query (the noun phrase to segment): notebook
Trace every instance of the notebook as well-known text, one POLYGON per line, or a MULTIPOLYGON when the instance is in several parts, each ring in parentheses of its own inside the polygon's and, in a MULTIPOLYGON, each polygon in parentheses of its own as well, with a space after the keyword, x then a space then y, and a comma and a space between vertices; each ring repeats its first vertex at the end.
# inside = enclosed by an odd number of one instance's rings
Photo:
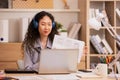
POLYGON ((57 74, 68 73, 72 73, 77 71, 77 65, 79 50, 77 49, 43 49, 45 50, 41 50, 40 60, 39 64, 39 68, 38 73, 41 74, 55 74, 59 73, 57 74))

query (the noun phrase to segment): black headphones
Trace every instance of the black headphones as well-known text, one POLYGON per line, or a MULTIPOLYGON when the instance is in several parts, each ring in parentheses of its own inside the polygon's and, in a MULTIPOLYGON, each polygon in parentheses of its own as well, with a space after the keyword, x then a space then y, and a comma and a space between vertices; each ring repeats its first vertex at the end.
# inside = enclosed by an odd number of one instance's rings
MULTIPOLYGON (((36 28, 37 29, 39 25, 38 26, 38 22, 34 19, 33 20, 34 28, 36 28)), ((52 28, 56 27, 55 26, 55 22, 53 20, 52 24, 52 28)))

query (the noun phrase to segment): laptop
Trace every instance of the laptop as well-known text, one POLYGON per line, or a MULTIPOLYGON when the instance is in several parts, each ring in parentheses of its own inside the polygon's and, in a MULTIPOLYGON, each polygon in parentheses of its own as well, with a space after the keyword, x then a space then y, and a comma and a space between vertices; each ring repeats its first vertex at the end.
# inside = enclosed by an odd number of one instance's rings
POLYGON ((40 60, 39 64, 39 68, 38 73, 41 74, 59 74, 72 73, 77 71, 77 65, 79 50, 77 49, 43 49, 45 50, 41 50, 40 60))

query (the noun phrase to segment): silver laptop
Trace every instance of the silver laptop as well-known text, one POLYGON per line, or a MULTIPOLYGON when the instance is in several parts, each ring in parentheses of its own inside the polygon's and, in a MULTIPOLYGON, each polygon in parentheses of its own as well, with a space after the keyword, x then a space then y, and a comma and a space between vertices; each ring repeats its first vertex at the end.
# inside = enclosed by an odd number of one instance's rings
POLYGON ((58 74, 56 73, 60 74, 65 73, 69 73, 76 72, 77 70, 77 65, 79 50, 77 49, 43 49, 45 50, 41 50, 40 60, 39 65, 39 69, 38 73, 41 74, 55 74, 53 73, 58 74))

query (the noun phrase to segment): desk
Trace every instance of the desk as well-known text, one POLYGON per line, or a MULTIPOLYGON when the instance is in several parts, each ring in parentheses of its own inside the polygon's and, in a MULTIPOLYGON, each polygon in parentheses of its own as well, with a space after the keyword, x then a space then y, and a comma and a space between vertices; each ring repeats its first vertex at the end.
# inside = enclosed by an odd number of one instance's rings
MULTIPOLYGON (((100 78, 80 78, 80 80, 117 80, 115 78, 105 77, 104 78, 101 77, 100 78)), ((38 75, 38 74, 6 74, 6 76, 9 76, 10 77, 10 76, 42 76, 42 75, 38 75)), ((120 78, 118 80, 120 80, 120 78)), ((51 80, 50 78, 49 80, 51 80)), ((43 79, 46 80, 46 79, 43 79)), ((42 80, 40 79, 40 80, 42 80)), ((44 76, 44 75, 43 75, 44 76)))

